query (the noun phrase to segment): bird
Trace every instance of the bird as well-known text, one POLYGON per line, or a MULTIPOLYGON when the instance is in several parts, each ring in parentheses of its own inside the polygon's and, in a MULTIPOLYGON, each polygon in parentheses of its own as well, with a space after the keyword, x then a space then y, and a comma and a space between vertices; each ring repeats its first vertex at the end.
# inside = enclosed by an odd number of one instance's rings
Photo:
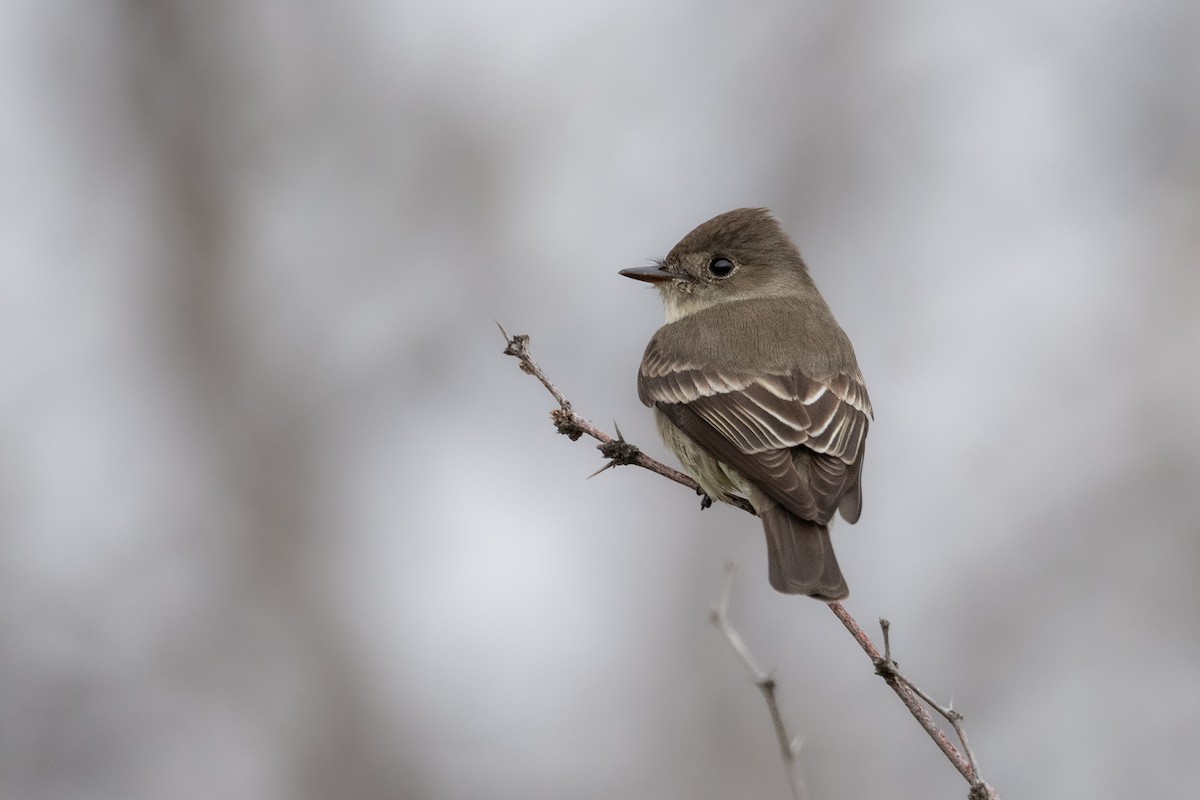
POLYGON ((769 584, 777 591, 835 603, 848 595, 848 587, 833 550, 828 528, 837 512, 849 523, 858 521, 862 506, 861 470, 873 411, 852 344, 819 292, 800 253, 775 216, 767 208, 741 208, 718 215, 695 228, 652 266, 620 270, 621 275, 655 285, 663 298, 667 320, 646 346, 637 377, 638 398, 653 411, 659 435, 706 496, 702 508, 713 500, 729 502, 734 495, 746 498, 762 521, 767 543, 769 584))

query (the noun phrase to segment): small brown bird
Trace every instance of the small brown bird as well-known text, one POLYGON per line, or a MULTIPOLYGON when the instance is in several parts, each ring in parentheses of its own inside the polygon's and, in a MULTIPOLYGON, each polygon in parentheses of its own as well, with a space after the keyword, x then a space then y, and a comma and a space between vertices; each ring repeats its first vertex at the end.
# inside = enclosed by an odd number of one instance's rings
POLYGON ((836 510, 851 524, 859 519, 865 438, 873 413, 852 346, 815 286, 797 248, 767 208, 733 210, 705 222, 683 238, 657 266, 623 270, 620 274, 657 285, 665 303, 667 323, 656 332, 646 349, 638 376, 639 399, 653 409, 661 437, 710 499, 726 501, 735 493, 746 497, 762 519, 767 539, 770 584, 780 592, 809 595, 830 603, 848 596, 848 589, 832 548, 828 527, 836 510))

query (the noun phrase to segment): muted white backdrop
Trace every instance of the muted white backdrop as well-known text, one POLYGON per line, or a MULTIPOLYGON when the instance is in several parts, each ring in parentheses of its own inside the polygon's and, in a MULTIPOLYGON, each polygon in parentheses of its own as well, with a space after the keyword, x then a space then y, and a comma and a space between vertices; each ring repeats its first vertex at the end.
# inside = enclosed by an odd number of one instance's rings
POLYGON ((506 357, 494 320, 533 337, 534 353, 584 415, 663 456, 633 383, 642 347, 662 317, 655 293, 615 275, 664 252, 696 223, 735 206, 769 205, 781 216, 858 351, 874 402, 862 522, 834 530, 858 618, 890 617, 901 667, 965 712, 984 775, 1006 796, 1182 796, 1200 780, 1194 749, 1199 736, 1200 370, 1200 8, 1190 3, 623 3, 14 1, 0 12, 0 796, 19 798, 783 798, 787 788, 759 696, 706 619, 728 557, 742 566, 733 620, 779 681, 810 797, 963 797, 965 788, 821 604, 770 591, 757 521, 726 507, 699 514, 697 498, 646 473, 618 469, 586 482, 600 456, 552 432, 548 397, 506 357))

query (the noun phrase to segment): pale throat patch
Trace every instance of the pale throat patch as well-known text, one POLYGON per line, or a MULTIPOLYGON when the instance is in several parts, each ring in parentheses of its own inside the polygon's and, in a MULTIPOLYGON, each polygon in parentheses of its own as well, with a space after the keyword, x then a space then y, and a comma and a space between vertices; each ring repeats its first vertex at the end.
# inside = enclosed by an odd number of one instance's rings
POLYGON ((663 287, 661 291, 665 309, 667 322, 675 322, 691 314, 698 312, 715 304, 713 299, 697 295, 685 284, 677 286, 663 287))

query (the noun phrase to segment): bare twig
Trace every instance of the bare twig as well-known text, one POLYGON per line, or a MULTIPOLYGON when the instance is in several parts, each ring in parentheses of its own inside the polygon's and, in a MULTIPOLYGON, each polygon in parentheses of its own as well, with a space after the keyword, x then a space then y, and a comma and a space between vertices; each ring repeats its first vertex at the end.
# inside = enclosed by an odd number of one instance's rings
POLYGON ((963 722, 963 715, 951 706, 942 706, 900 671, 897 662, 891 657, 890 630, 890 621, 881 617, 880 622, 884 647, 884 653, 882 659, 876 663, 876 671, 890 683, 889 678, 902 684, 921 699, 928 707, 944 718, 952 725, 959 740, 969 771, 963 774, 972 785, 972 798, 997 798, 994 789, 980 779, 977 761, 969 743, 963 722))
MULTIPOLYGON (((529 336, 522 334, 511 336, 497 323, 507 342, 504 354, 518 358, 522 370, 538 379, 559 404, 559 408, 551 412, 551 418, 559 432, 575 441, 585 434, 602 443, 597 447, 609 462, 592 476, 612 467, 631 464, 650 470, 697 492, 702 492, 697 483, 685 474, 651 458, 621 437, 614 438, 574 412, 570 403, 559 389, 549 380, 540 366, 531 357, 528 350, 529 336)), ((745 498, 732 497, 732 504, 750 513, 756 513, 745 498)))
MULTIPOLYGON (((999 800, 999 795, 979 777, 975 758, 968 745, 961 714, 950 708, 943 708, 900 673, 891 657, 887 621, 881 620, 884 632, 885 654, 881 655, 873 642, 840 602, 828 603, 829 608, 844 625, 875 665, 876 670, 951 763, 970 784, 969 800, 999 800), (963 747, 962 754, 936 723, 922 701, 951 723, 963 747)), ((541 368, 528 354, 529 335, 510 335, 499 327, 507 342, 504 354, 518 358, 522 370, 538 379, 560 405, 550 414, 557 429, 575 441, 584 433, 602 443, 597 447, 609 461, 599 472, 617 465, 635 464, 700 492, 698 485, 688 476, 647 456, 636 447, 619 437, 615 439, 576 414, 562 392, 550 382, 541 368)), ((795 753, 787 737, 774 700, 774 681, 768 676, 764 676, 771 687, 768 703, 791 778, 795 753)), ((759 683, 761 672, 754 663, 740 638, 732 628, 721 627, 765 697, 767 693, 759 683)), ((756 513, 747 501, 735 495, 732 504, 751 514, 756 513)), ((714 609, 714 622, 720 626, 714 609)))
POLYGON ((974 800, 998 800, 998 794, 978 776, 978 771, 973 755, 968 747, 961 714, 942 707, 900 673, 890 653, 889 624, 885 619, 880 621, 884 634, 885 652, 882 656, 872 641, 841 603, 829 603, 831 610, 849 631, 876 667, 876 671, 893 690, 917 721, 952 764, 971 785, 970 798, 974 800), (937 725, 921 702, 922 700, 950 721, 964 746, 965 758, 937 725))
POLYGON ((776 697, 776 682, 770 674, 765 672, 758 666, 743 639, 729 621, 728 610, 736 578, 736 566, 731 562, 726 562, 726 581, 720 600, 712 609, 710 620, 722 633, 754 683, 765 699, 777 738, 793 798, 800 800, 804 795, 796 757, 799 750, 799 742, 791 738, 786 729, 776 697))

